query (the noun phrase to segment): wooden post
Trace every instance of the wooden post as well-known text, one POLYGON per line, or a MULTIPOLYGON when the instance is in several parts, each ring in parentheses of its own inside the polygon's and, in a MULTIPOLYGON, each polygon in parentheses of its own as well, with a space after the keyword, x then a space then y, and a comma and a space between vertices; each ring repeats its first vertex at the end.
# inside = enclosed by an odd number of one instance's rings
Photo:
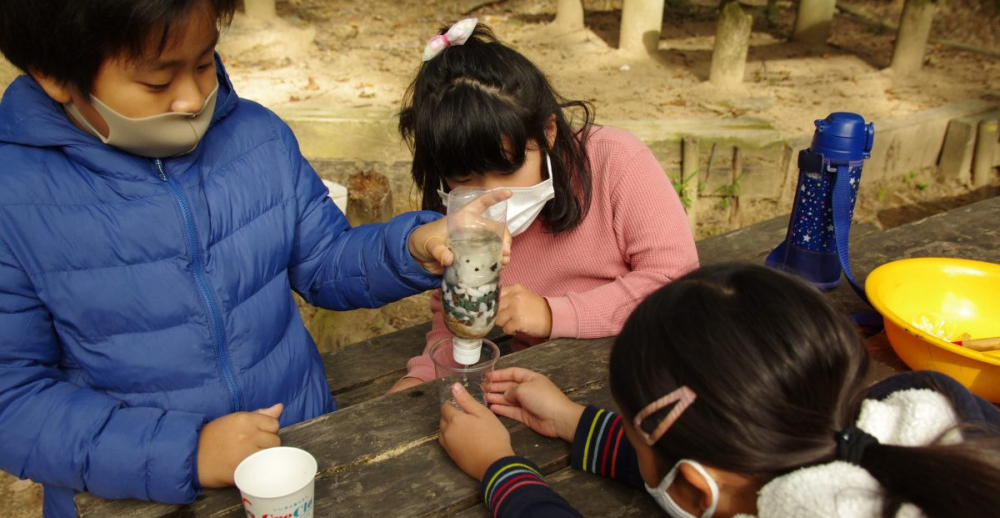
POLYGON ((661 31, 664 8, 664 0, 624 0, 620 30, 619 48, 627 53, 636 54, 654 54, 657 49, 661 31))
POLYGON ((276 18, 276 0, 244 0, 244 11, 248 18, 260 20, 271 20, 276 18))
POLYGON ((974 187, 981 187, 989 184, 994 179, 993 172, 995 159, 994 155, 997 148, 998 134, 998 119, 985 119, 979 123, 973 160, 972 171, 972 183, 974 187))
POLYGON ((834 16, 836 0, 800 0, 792 39, 811 45, 821 45, 825 44, 829 36, 831 24, 834 16))
POLYGON ((738 85, 743 81, 749 44, 749 38, 752 27, 752 16, 743 12, 737 1, 732 1, 722 9, 717 26, 710 70, 710 82, 715 85, 724 87, 738 85))
POLYGON ((352 174, 348 179, 348 190, 347 217, 352 226, 386 221, 393 216, 393 205, 391 187, 388 180, 385 176, 373 171, 363 171, 352 174))
POLYGON ((697 141, 694 137, 686 136, 682 142, 682 165, 679 195, 681 199, 687 201, 686 211, 692 233, 696 228, 696 210, 698 203, 698 189, 700 173, 699 162, 699 150, 697 141))
POLYGON ((557 7, 557 12, 554 24, 558 25, 560 29, 567 31, 575 31, 584 29, 584 12, 582 0, 558 0, 557 7))
POLYGON ((916 73, 922 68, 926 47, 929 37, 932 23, 938 4, 938 0, 907 0, 903 10, 890 67, 896 74, 905 75, 916 73))

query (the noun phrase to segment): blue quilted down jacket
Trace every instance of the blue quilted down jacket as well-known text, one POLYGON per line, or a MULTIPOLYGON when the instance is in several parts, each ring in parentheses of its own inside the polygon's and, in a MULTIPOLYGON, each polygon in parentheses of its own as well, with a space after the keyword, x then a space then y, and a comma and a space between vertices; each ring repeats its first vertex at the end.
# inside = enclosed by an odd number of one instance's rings
POLYGON ((441 216, 430 212, 406 213, 387 223, 351 228, 300 151, 290 129, 273 113, 255 103, 239 99, 219 62, 219 89, 212 126, 194 152, 178 158, 155 160, 122 153, 75 127, 35 81, 23 75, 10 85, 0 103, 0 469, 45 484, 45 516, 74 516, 72 495, 84 490, 106 498, 133 498, 173 503, 191 502, 198 493, 196 455, 202 424, 225 414, 284 404, 282 427, 335 410, 316 347, 305 329, 291 294, 293 289, 314 305, 334 309, 373 307, 437 286, 439 278, 424 271, 407 252, 407 237, 416 226, 441 216))

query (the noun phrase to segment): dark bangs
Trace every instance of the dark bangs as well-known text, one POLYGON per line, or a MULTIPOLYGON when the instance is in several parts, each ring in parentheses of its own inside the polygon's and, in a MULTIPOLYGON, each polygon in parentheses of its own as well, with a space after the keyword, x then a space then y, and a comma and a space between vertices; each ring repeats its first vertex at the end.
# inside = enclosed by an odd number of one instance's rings
POLYGON ((160 53, 168 45, 172 28, 181 23, 196 9, 205 8, 220 28, 228 24, 240 1, 233 0, 1 0, 0 5, 0 50, 13 65, 26 72, 34 71, 71 85, 84 94, 89 93, 97 73, 104 61, 111 59, 135 60, 151 53, 160 53))
POLYGON ((532 138, 527 129, 529 122, 524 119, 530 115, 505 98, 490 93, 486 87, 464 79, 448 86, 439 98, 437 106, 420 112, 415 120, 414 143, 414 170, 423 172, 428 180, 487 174, 491 172, 512 172, 523 166, 527 142, 532 138))

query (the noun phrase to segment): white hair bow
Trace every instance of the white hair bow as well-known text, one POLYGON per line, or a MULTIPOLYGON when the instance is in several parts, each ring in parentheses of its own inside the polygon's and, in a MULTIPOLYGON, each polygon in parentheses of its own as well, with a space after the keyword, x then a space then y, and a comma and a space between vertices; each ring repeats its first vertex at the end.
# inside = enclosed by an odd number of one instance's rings
POLYGON ((429 61, 438 55, 446 48, 452 45, 461 45, 465 43, 472 34, 477 24, 477 18, 468 18, 457 22, 449 28, 445 34, 435 36, 430 39, 425 47, 423 54, 423 61, 429 61))

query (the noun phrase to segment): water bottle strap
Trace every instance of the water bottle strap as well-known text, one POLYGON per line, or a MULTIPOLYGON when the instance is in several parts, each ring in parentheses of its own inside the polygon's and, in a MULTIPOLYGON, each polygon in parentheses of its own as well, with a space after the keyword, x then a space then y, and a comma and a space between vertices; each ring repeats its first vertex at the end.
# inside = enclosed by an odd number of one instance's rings
POLYGON ((864 290, 855 280, 850 266, 849 251, 849 237, 853 205, 852 201, 853 189, 850 183, 850 165, 844 164, 836 166, 837 170, 832 196, 833 222, 837 253, 845 276, 854 290, 863 301, 869 303, 864 290))

